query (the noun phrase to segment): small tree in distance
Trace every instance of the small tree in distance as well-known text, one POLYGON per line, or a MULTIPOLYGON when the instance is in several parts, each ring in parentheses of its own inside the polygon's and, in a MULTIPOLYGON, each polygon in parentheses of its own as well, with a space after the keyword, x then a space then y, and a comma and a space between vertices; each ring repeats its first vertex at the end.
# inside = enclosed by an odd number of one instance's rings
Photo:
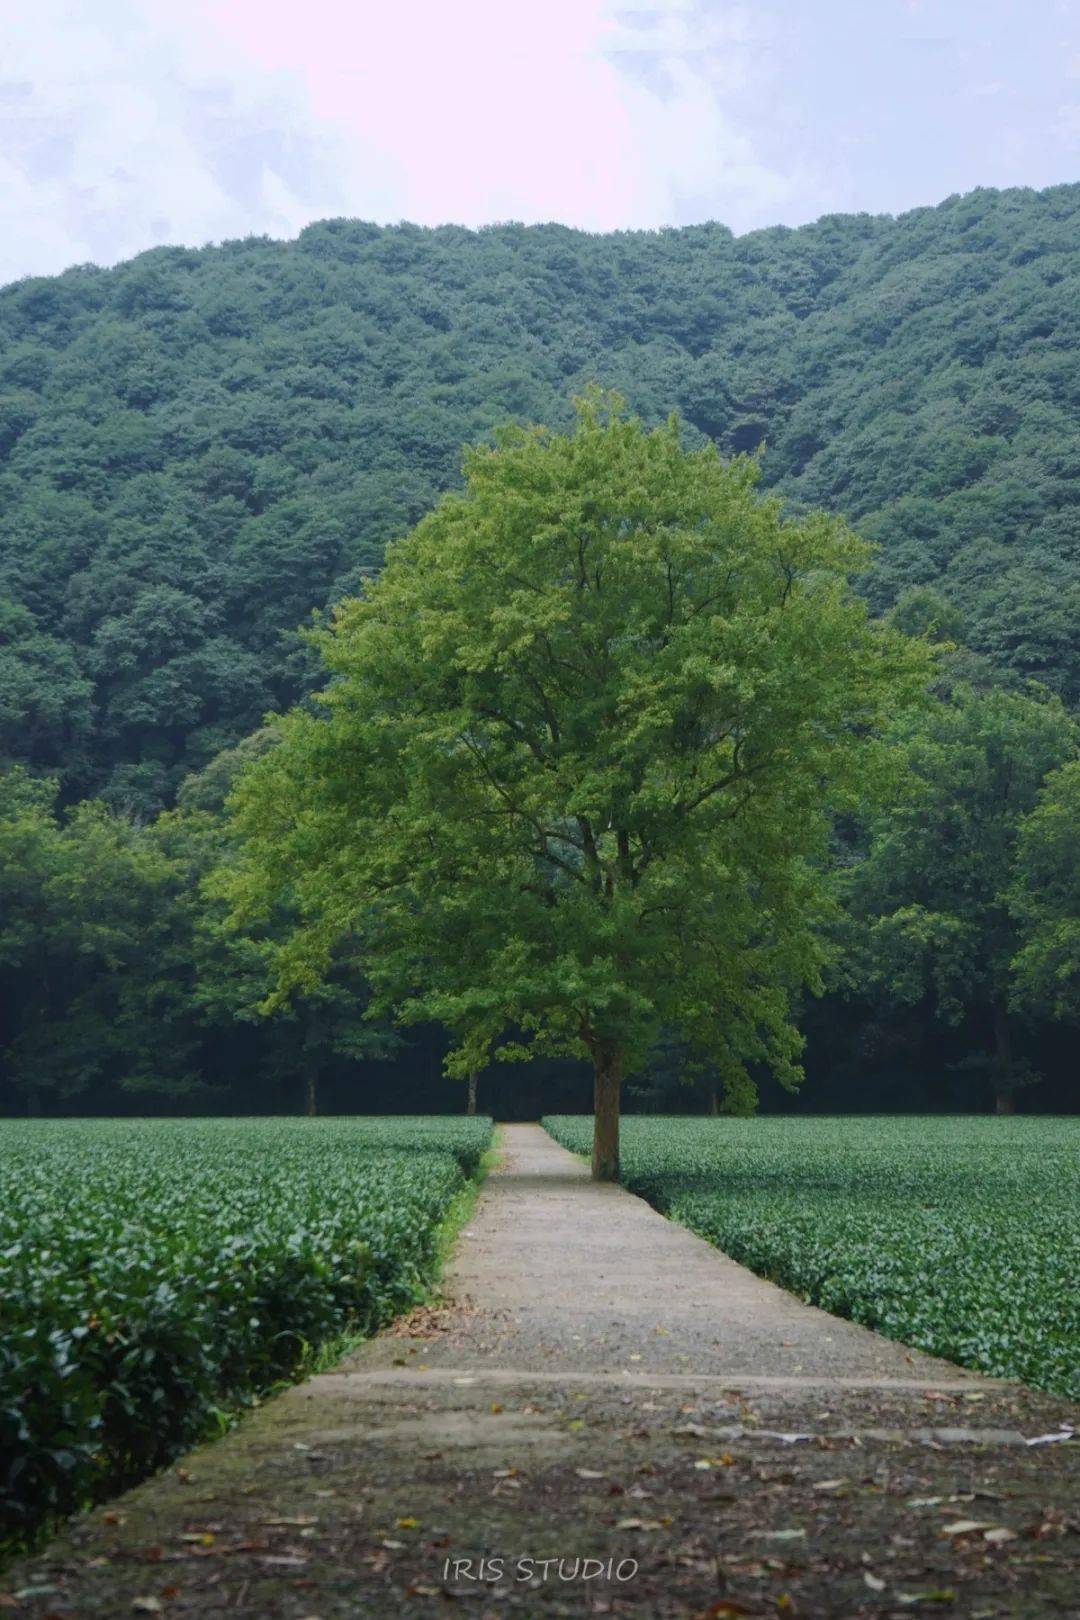
POLYGON ((592 391, 569 435, 513 427, 465 455, 466 490, 445 497, 409 536, 389 547, 384 570, 318 639, 333 680, 316 705, 278 720, 282 744, 249 767, 233 796, 240 851, 224 880, 240 922, 285 899, 302 921, 277 955, 278 999, 320 980, 342 933, 352 933, 374 988, 373 1014, 390 1009, 401 1023, 440 1020, 456 1037, 446 1068, 460 1079, 489 1060, 557 1054, 588 1057, 595 1073, 594 1176, 617 1177, 620 1088, 663 1031, 674 1031, 720 1070, 729 1109, 753 1106, 752 1067, 767 1064, 785 1085, 797 1084, 800 1041, 788 1011, 796 987, 817 988, 824 947, 814 926, 828 902, 821 861, 832 811, 853 805, 876 768, 876 728, 924 688, 930 655, 923 645, 871 621, 847 582, 869 553, 841 521, 822 514, 785 522, 779 502, 756 495, 756 464, 682 447, 676 419, 650 433, 612 397, 592 391))

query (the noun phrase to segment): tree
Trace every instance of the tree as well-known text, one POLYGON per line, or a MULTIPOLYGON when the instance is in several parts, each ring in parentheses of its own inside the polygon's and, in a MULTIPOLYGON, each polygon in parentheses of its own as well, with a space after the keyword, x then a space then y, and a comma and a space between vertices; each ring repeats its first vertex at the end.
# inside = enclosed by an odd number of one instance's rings
POLYGON ((1020 948, 1014 960, 1016 1000, 1022 1005, 1074 1022, 1080 1021, 1080 760, 1074 759, 1048 775, 1035 807, 1020 825, 1011 908, 1018 925, 1020 948))
POLYGON ((283 905, 300 919, 278 954, 276 1000, 319 983, 343 934, 351 936, 374 990, 373 1010, 392 1008, 401 1023, 440 1020, 456 1038, 446 1069, 462 1078, 489 1060, 560 1054, 590 1058, 594 1072, 596 1177, 617 1175, 620 1088, 665 1028, 716 1060, 729 1097, 752 1100, 752 1067, 767 1063, 786 1084, 796 1082, 799 1039, 788 1014, 793 989, 817 985, 823 948, 812 926, 825 904, 819 865, 832 805, 853 803, 875 754, 872 731, 925 682, 929 652, 871 620, 846 583, 868 552, 841 522, 822 515, 786 522, 777 502, 757 497, 755 463, 682 448, 677 421, 652 432, 594 391, 569 436, 510 427, 492 447, 467 452, 464 494, 447 496, 388 556, 384 572, 358 599, 344 603, 319 642, 333 682, 314 709, 297 709, 279 722, 281 741, 240 777, 233 803, 245 850, 224 878, 239 922, 283 905))
POLYGON ((1013 1013, 1018 1009, 1012 966, 1021 943, 1016 914, 1017 848, 1021 826, 1035 805, 1044 777, 1076 752, 1076 728, 1060 701, 1043 690, 1030 695, 995 689, 981 694, 961 685, 947 703, 897 728, 894 738, 912 776, 913 790, 907 798, 870 818, 870 851, 850 875, 849 903, 858 927, 851 980, 889 1002, 919 1008, 925 1021, 973 1023, 974 1051, 970 1060, 987 1074, 998 1112, 1012 1112, 1018 1087, 1035 1076, 1015 1049, 1013 1013))

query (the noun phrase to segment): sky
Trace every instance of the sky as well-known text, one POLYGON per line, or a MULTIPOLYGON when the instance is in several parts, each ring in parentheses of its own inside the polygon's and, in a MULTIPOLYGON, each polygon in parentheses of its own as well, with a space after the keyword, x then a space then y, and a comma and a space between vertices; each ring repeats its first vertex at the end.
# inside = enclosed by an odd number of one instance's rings
POLYGON ((337 215, 425 224, 557 221, 594 231, 720 221, 739 233, 774 224, 797 225, 832 212, 898 213, 977 186, 1050 185, 1080 178, 1080 0, 446 0, 0 0, 0 282, 91 261, 109 265, 162 242, 194 245, 252 234, 289 237, 313 220, 337 215))

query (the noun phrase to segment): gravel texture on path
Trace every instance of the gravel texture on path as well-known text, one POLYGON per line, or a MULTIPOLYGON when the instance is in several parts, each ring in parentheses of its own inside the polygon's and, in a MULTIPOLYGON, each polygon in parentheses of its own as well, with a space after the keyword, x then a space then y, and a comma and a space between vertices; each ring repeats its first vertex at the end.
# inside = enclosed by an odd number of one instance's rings
POLYGON ((1052 1397, 964 1372, 814 1309, 753 1275, 619 1187, 593 1184, 584 1165, 533 1125, 502 1130, 502 1156, 458 1242, 439 1306, 419 1308, 332 1371, 267 1402, 234 1432, 71 1527, 1 1581, 0 1612, 20 1616, 229 1615, 271 1620, 527 1616, 878 1617, 934 1613, 976 1619, 1080 1615, 1080 1443, 1063 1438, 1077 1413, 1052 1397))

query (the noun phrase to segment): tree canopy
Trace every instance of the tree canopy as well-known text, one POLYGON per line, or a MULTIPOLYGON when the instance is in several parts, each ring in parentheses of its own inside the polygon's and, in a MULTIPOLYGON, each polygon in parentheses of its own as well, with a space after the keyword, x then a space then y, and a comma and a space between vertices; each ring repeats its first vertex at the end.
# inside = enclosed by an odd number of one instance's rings
POLYGON ((162 247, 109 270, 88 266, 0 289, 0 754, 60 777, 65 802, 93 792, 144 815, 172 803, 180 782, 259 725, 266 710, 296 702, 318 673, 295 629, 379 567, 386 541, 408 530, 459 477, 460 448, 507 418, 567 425, 570 398, 592 380, 620 390, 648 423, 680 409, 692 432, 729 454, 762 449, 762 482, 807 506, 842 513, 882 547, 862 586, 879 612, 907 590, 935 585, 964 620, 964 641, 1012 679, 1039 678, 1071 704, 1080 699, 1077 434, 1080 186, 978 192, 897 217, 831 216, 812 225, 733 236, 720 224, 595 236, 560 226, 422 229, 334 219, 307 227, 295 241, 243 240, 199 250, 162 247))
MULTIPOLYGON (((1080 696, 1077 454, 1080 187, 977 192, 896 218, 835 217, 736 238, 721 225, 595 235, 556 226, 388 227, 330 219, 287 243, 256 238, 198 250, 162 247, 111 269, 83 266, 0 289, 0 1107, 286 1107, 315 1087, 334 1107, 376 1106, 384 1095, 427 1108, 454 1104, 438 1083, 445 1042, 463 1038, 433 1022, 397 1058, 357 1063, 355 1009, 372 995, 345 941, 329 981, 265 1025, 252 1010, 269 992, 267 953, 296 922, 286 907, 244 948, 220 934, 221 905, 199 891, 199 876, 229 857, 222 803, 243 762, 269 746, 263 721, 337 678, 303 631, 380 569, 386 547, 461 484, 460 444, 488 441, 499 423, 546 421, 557 432, 571 421, 570 399, 592 381, 618 389, 648 426, 681 411, 687 447, 751 454, 791 519, 818 509, 844 516, 877 549, 856 564, 862 599, 895 629, 953 646, 940 659, 939 696, 954 713, 998 694, 1075 713, 1080 696)), ((708 1089, 750 1065, 766 1105, 837 1108, 981 1106, 991 1015, 982 970, 950 978, 957 1005, 905 994, 926 956, 858 952, 843 986, 795 1010, 810 1084, 798 1099, 777 1091, 737 1042, 699 1070, 708 1089)), ((1077 896, 1071 879, 1075 779, 1068 761, 1033 784, 999 874, 1008 927, 993 936, 1014 952, 1007 982, 1015 1073, 1041 1073, 1025 1107, 1074 1106, 1077 896)), ((853 871, 869 860, 864 891, 852 884, 835 935, 901 942, 898 871, 885 880, 888 816, 868 803, 834 824, 826 863, 853 871)), ((927 869, 941 874, 948 915, 988 929, 1001 907, 968 909, 949 841, 956 829, 941 805, 928 822, 927 869)), ((668 1029, 634 1095, 683 1107, 695 1054, 668 1029)), ((521 1106, 581 1107, 575 1059, 540 1059, 517 1078, 521 1106)), ((933 707, 895 741, 897 770, 939 747, 933 707)), ((1008 733, 1018 771, 1028 771, 1022 730, 1008 733)), ((369 1026, 387 1054, 392 1038, 381 1015, 369 1026)), ((909 838, 908 810, 898 798, 897 839, 909 838)))
POLYGON ((962 685, 931 712, 897 728, 896 743, 910 771, 910 791, 871 819, 869 853, 849 870, 848 897, 853 930, 852 974, 856 983, 869 984, 878 999, 919 1008, 923 1019, 975 1023, 968 1062, 985 1072, 1001 1110, 1012 1109, 1016 1090, 1031 1074, 1013 1046, 1012 1017, 1030 1012, 1032 985, 1043 977, 1035 970, 1061 920, 1061 879, 1054 892, 1059 906, 1048 905, 1037 883, 1019 881, 1024 864, 1037 863, 1053 818, 1054 788, 1033 820, 1043 782, 1058 783, 1063 765, 1077 755, 1078 729, 1060 702, 1044 692, 1028 695, 994 689, 982 695, 962 685), (1032 923, 1026 975, 1018 975, 1016 959, 1021 946, 1021 915, 1032 923))
POLYGON ((456 1034, 451 1073, 534 1053, 589 1057, 596 1075, 597 1175, 617 1174, 617 1106, 623 1074, 641 1069, 663 1031, 674 1028, 720 1067, 731 1103, 744 1106, 757 1064, 793 1082, 800 1040, 789 1016, 792 990, 819 986, 820 941, 812 926, 825 902, 822 872, 831 811, 858 804, 880 760, 873 733, 926 684, 927 649, 874 621, 847 582, 868 553, 842 521, 820 514, 792 520, 755 492, 756 465, 682 447, 677 420, 651 432, 596 392, 582 402, 573 433, 511 428, 465 457, 465 492, 447 496, 409 536, 391 545, 381 576, 340 608, 319 643, 333 680, 319 701, 280 722, 281 741, 240 776, 234 798, 243 847, 227 883, 244 922, 285 905, 299 920, 276 954, 280 990, 315 988, 347 935, 382 1008, 405 1022, 438 1021, 456 1034))

